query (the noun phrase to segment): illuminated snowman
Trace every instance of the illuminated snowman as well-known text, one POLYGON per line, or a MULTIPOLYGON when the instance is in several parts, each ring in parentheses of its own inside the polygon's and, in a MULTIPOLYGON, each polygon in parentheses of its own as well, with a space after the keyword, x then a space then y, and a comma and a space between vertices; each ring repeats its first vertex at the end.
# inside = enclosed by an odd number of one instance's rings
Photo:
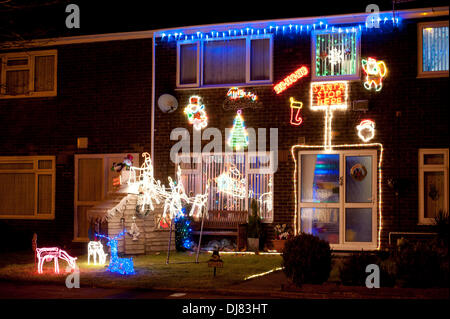
POLYGON ((361 140, 365 142, 369 141, 374 137, 375 133, 375 124, 372 120, 366 119, 367 120, 362 120, 361 122, 356 128, 358 131, 358 135, 361 140))
POLYGON ((207 118, 204 105, 200 103, 200 97, 198 96, 191 96, 189 99, 189 104, 185 107, 184 112, 188 117, 189 124, 193 124, 193 125, 195 129, 199 130, 206 127, 207 125, 207 118))

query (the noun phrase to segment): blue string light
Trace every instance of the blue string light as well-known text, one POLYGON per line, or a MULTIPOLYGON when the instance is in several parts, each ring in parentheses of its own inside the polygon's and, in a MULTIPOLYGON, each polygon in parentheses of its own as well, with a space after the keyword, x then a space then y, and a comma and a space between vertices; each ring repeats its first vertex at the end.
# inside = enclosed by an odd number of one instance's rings
MULTIPOLYGON (((329 31, 329 24, 323 21, 316 21, 318 22, 304 25, 294 24, 291 23, 282 25, 271 25, 265 28, 254 29, 247 26, 239 29, 231 28, 226 31, 218 32, 219 31, 202 32, 198 31, 191 34, 185 34, 178 30, 171 33, 165 32, 161 34, 161 39, 174 40, 185 40, 190 38, 190 40, 205 39, 222 38, 224 39, 237 36, 250 36, 256 34, 278 34, 280 29, 282 34, 290 33, 293 34, 301 34, 305 32, 308 33, 314 30, 325 30, 329 31)), ((375 31, 381 28, 376 28, 369 25, 365 21, 365 23, 345 25, 339 25, 331 26, 331 32, 337 32, 341 33, 369 31, 375 31)), ((398 18, 384 16, 377 19, 380 26, 390 24, 395 27, 400 23, 400 19, 398 18)), ((372 25, 376 22, 372 19, 372 25)))

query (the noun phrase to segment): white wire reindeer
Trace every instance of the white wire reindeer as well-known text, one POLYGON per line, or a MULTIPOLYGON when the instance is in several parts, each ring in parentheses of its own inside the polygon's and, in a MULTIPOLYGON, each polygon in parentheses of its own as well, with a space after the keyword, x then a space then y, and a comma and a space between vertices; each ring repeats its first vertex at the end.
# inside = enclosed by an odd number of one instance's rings
POLYGON ((144 212, 147 207, 154 211, 154 203, 159 204, 164 201, 164 208, 162 216, 164 219, 168 216, 171 220, 181 212, 185 204, 193 204, 190 215, 194 214, 195 210, 201 211, 202 207, 206 205, 208 194, 208 185, 204 194, 198 194, 193 197, 187 197, 181 177, 181 169, 178 165, 176 181, 169 177, 169 188, 167 188, 154 178, 153 169, 151 158, 149 153, 143 153, 144 162, 140 168, 131 167, 130 176, 128 183, 131 189, 135 189, 141 195, 137 204, 141 206, 140 211, 144 212))

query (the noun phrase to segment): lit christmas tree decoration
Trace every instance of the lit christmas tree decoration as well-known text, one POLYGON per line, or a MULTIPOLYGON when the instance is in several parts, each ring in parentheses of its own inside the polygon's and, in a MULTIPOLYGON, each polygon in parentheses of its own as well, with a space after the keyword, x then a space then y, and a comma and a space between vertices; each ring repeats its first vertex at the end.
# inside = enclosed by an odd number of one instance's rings
POLYGON ((245 127, 244 121, 241 114, 243 112, 239 109, 235 118, 234 121, 230 136, 228 140, 228 145, 238 151, 247 147, 249 142, 248 139, 248 134, 245 127))

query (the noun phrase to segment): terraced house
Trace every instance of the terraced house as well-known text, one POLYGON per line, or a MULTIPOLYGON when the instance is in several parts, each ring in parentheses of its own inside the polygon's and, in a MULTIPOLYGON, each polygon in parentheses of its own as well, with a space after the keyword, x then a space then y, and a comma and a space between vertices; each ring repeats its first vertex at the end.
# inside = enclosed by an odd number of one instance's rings
POLYGON ((448 211, 448 186, 449 138, 446 90, 448 86, 448 7, 432 7, 381 12, 228 23, 143 31, 36 40, 24 50, 21 46, 3 46, 1 70, 0 123, 2 128, 0 158, 0 222, 7 231, 21 231, 27 239, 34 232, 39 232, 44 241, 59 237, 63 241, 85 242, 89 240, 90 208, 115 204, 112 165, 131 153, 138 167, 141 152, 150 152, 156 178, 165 181, 176 174, 174 159, 181 160, 181 175, 186 192, 202 193, 209 184, 208 211, 250 211, 251 199, 257 199, 269 249, 274 225, 287 223, 295 233, 308 232, 327 240, 335 250, 373 250, 386 247, 400 237, 433 237, 434 217, 441 211, 448 211), (171 157, 171 150, 183 141, 188 143, 184 153, 171 157), (211 151, 208 145, 213 139, 221 141, 221 148, 211 151))

